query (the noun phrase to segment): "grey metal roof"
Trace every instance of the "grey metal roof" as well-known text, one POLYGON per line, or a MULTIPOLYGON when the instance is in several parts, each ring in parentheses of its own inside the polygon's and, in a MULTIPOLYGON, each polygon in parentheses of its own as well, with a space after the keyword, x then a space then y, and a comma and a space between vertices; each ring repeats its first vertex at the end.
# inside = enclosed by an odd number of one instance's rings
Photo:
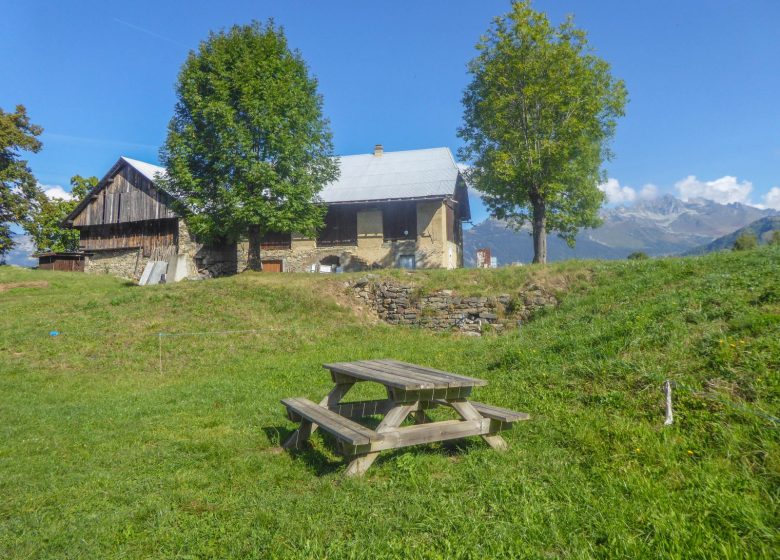
POLYGON ((122 156, 121 159, 123 160, 134 168, 145 177, 154 183, 158 176, 163 177, 167 175, 166 169, 160 166, 148 163, 122 156))
MULTIPOLYGON (((380 156, 365 154, 340 156, 340 176, 338 180, 325 186, 319 195, 323 202, 331 203, 454 196, 459 170, 449 148, 437 148, 391 152, 385 152, 380 156)), ((165 168, 123 156, 122 159, 151 181, 167 174, 165 168)))
POLYGON ((319 195, 323 202, 331 203, 453 196, 455 193, 459 170, 449 148, 438 148, 391 152, 385 152, 380 156, 376 156, 372 153, 340 157, 340 176, 338 180, 325 186, 319 195))

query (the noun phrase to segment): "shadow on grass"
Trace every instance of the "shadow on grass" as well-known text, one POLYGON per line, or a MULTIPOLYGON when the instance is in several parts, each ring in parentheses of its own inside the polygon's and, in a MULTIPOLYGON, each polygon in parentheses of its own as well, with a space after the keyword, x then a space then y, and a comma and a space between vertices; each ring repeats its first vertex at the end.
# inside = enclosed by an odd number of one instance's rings
MULTIPOLYGON (((311 472, 317 476, 322 476, 335 473, 345 468, 352 458, 339 455, 336 450, 340 447, 337 440, 327 433, 319 429, 311 440, 304 443, 297 449, 282 451, 291 454, 294 458, 303 462, 311 472)), ((443 455, 456 461, 468 454, 472 450, 487 445, 476 437, 466 439, 454 440, 382 451, 374 464, 374 468, 394 460, 406 453, 413 453, 433 455, 443 455)), ((282 426, 269 426, 261 428, 273 445, 280 448, 287 439, 293 434, 295 430, 282 426)), ((367 418, 365 423, 373 429, 380 422, 371 418, 367 418)))

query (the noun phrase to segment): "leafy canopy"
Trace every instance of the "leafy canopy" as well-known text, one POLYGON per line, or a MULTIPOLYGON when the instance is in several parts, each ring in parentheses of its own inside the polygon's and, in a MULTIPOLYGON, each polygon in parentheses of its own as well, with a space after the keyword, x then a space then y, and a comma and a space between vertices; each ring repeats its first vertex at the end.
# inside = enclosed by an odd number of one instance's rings
POLYGON ((28 225, 34 212, 45 200, 42 190, 38 186, 26 160, 21 159, 21 152, 26 151, 37 153, 43 145, 37 138, 43 131, 41 127, 31 123, 23 105, 17 105, 13 113, 4 111, 0 107, 0 262, 3 262, 4 257, 13 247, 10 225, 15 223, 24 227, 28 225))
POLYGON ((62 223, 89 191, 97 185, 99 181, 97 177, 92 176, 87 178, 77 175, 72 177, 70 181, 72 198, 69 200, 45 198, 32 214, 31 218, 25 229, 31 236, 36 246, 36 250, 40 252, 53 251, 57 252, 78 250, 79 244, 79 231, 72 228, 63 228, 62 223))
POLYGON ((578 228, 599 225, 598 211, 605 198, 597 186, 604 178, 600 169, 602 162, 612 156, 607 144, 614 134, 617 118, 623 115, 627 96, 624 83, 611 77, 609 64, 595 56, 588 45, 585 32, 576 28, 570 16, 557 28, 552 26, 545 15, 533 10, 530 2, 513 2, 510 13, 496 19, 477 45, 478 54, 469 65, 472 81, 463 95, 464 123, 457 133, 466 142, 459 155, 474 165, 467 173, 472 184, 485 195, 485 201, 492 214, 518 228, 537 217, 546 228, 556 231, 572 246, 578 228))
POLYGON ((317 81, 309 76, 307 67, 300 54, 289 48, 283 31, 270 20, 265 25, 255 22, 210 35, 195 52, 190 53, 180 72, 176 89, 178 99, 161 158, 168 171, 164 186, 182 202, 180 210, 190 215, 188 222, 193 233, 202 237, 237 239, 253 226, 263 231, 314 233, 322 224, 325 209, 316 203, 318 194, 325 184, 336 179, 338 174, 328 122, 322 115, 322 99, 317 90, 317 81))
POLYGON ((758 238, 754 233, 746 232, 738 236, 734 243, 733 248, 735 250, 747 250, 754 249, 758 247, 758 238))

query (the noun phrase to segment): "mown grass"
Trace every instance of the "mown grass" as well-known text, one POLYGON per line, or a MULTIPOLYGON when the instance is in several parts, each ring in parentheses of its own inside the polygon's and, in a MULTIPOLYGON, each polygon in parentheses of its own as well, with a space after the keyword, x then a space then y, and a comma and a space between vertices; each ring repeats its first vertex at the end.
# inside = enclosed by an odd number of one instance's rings
MULTIPOLYGON (((140 288, 112 278, 0 268, 0 283, 46 281, 49 287, 18 287, 0 293, 0 558, 229 558, 417 558, 620 557, 771 558, 779 548, 780 439, 777 425, 754 411, 780 417, 780 250, 767 249, 694 258, 625 262, 570 263, 561 268, 580 282, 558 308, 543 313, 514 333, 478 339, 370 324, 336 301, 341 281, 314 275, 243 275, 212 281, 140 288), (397 358, 485 378, 491 383, 474 395, 479 400, 531 413, 534 418, 506 434, 510 450, 497 454, 477 439, 384 453, 363 479, 344 479, 343 463, 317 433, 311 449, 294 456, 279 452, 278 443, 293 429, 278 399, 299 394, 317 400, 331 387, 322 362, 379 357, 397 358), (667 377, 676 381, 674 426, 663 428, 661 384, 667 377), (258 332, 163 337, 161 371, 158 334, 249 329, 258 332)), ((474 278, 507 292, 525 283, 533 268, 491 271, 433 272, 429 285, 467 286, 474 278)), ((378 389, 366 385, 356 396, 379 395, 378 389)))

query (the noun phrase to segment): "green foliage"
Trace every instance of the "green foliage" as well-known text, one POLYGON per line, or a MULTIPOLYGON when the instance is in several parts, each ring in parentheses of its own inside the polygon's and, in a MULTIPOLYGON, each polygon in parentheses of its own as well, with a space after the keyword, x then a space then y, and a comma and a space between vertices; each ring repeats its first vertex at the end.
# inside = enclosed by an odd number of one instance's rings
POLYGON ((770 245, 780 245, 780 230, 774 230, 771 234, 769 238, 768 243, 770 245))
POLYGON ((43 131, 41 127, 31 123, 23 105, 17 105, 14 113, 4 112, 0 107, 0 263, 4 261, 4 257, 12 248, 10 224, 17 224, 25 227, 29 222, 34 211, 46 199, 42 191, 38 186, 26 160, 21 159, 21 152, 25 151, 37 153, 43 145, 37 138, 43 131))
POLYGON ((97 177, 85 178, 77 174, 70 179, 72 200, 52 199, 44 199, 35 209, 25 228, 32 238, 38 252, 55 251, 77 251, 79 246, 79 232, 75 229, 62 227, 62 223, 89 191, 97 185, 99 181, 97 177))
POLYGON ((734 244, 733 249, 737 251, 754 249, 758 247, 758 240, 755 234, 746 232, 741 235, 735 240, 734 244))
POLYGON ((256 22, 209 35, 196 52, 191 52, 180 72, 176 90, 178 99, 160 158, 169 172, 164 187, 179 198, 193 233, 204 238, 223 237, 233 239, 246 235, 248 228, 258 231, 297 232, 313 235, 321 225, 325 209, 315 201, 323 186, 337 177, 338 167, 335 161, 329 124, 322 114, 322 99, 317 90, 317 81, 309 76, 307 67, 300 54, 289 48, 283 30, 269 21, 265 26, 256 22))
POLYGON ((649 258, 649 257, 645 252, 641 251, 636 251, 628 255, 627 259, 632 260, 644 260, 649 258))
MULTIPOLYGON (((333 297, 343 291, 342 280, 322 275, 238 275, 231 278, 139 288, 111 277, 0 267, 0 283, 42 281, 49 287, 18 287, 0 293, 0 483, 0 557, 5 558, 639 558, 774 558, 780 544, 776 497, 780 482, 780 430, 760 412, 780 417, 780 339, 777 335, 779 246, 696 257, 565 264, 573 274, 580 266, 588 278, 555 309, 504 335, 473 338, 367 323, 333 297), (510 448, 499 454, 477 439, 383 453, 363 479, 343 479, 344 461, 331 453, 333 443, 318 431, 311 446, 291 455, 278 447, 293 428, 278 399, 299 395, 317 401, 333 386, 322 362, 391 357, 487 379, 488 386, 474 390, 476 400, 530 413, 533 418, 504 433, 510 448), (674 380, 675 424, 664 428, 662 382, 674 380), (258 332, 162 337, 162 372, 159 365, 159 332, 243 330, 258 332)), ((532 269, 557 274, 558 263, 544 268, 526 267, 480 271, 479 278, 502 290, 523 284, 532 269)), ((379 387, 360 383, 348 400, 385 397, 379 387)), ((476 277, 464 271, 430 271, 434 283, 464 275, 464 286, 476 277)))
POLYGON ((518 228, 530 220, 535 238, 535 262, 546 262, 546 230, 555 231, 572 246, 578 229, 599 225, 598 211, 605 197, 596 186, 606 178, 600 170, 602 162, 610 157, 608 143, 614 134, 617 118, 623 115, 627 96, 624 82, 612 78, 608 64, 594 55, 588 45, 585 32, 576 28, 571 17, 555 29, 545 15, 532 9, 530 1, 513 3, 510 13, 496 20, 477 46, 479 53, 468 67, 473 77, 463 96, 464 123, 457 133, 466 142, 458 155, 474 164, 467 173, 473 185, 486 195, 485 201, 492 214, 518 228))

